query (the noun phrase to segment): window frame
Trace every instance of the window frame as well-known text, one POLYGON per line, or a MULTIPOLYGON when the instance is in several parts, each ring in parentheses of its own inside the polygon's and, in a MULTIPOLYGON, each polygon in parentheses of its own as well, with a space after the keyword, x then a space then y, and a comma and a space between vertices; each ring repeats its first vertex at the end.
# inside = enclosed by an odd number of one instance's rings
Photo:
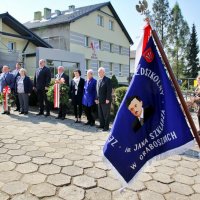
POLYGON ((119 64, 119 76, 122 76, 122 64, 119 64))
POLYGON ((16 52, 16 42, 10 41, 9 41, 7 45, 8 51, 9 52, 16 52), (10 45, 11 45, 11 46, 10 47, 10 45), (10 48, 11 47, 13 48, 10 48))
POLYGON ((109 22, 108 26, 109 30, 114 31, 114 21, 113 20, 109 20, 109 22))
POLYGON ((109 74, 112 78, 113 73, 114 75, 113 70, 113 63, 111 61, 109 64, 109 74))
POLYGON ((104 27, 104 17, 102 15, 98 14, 97 17, 97 25, 102 26, 100 27, 104 27))
POLYGON ((84 45, 85 47, 89 47, 89 38, 90 37, 86 36, 84 38, 84 45))

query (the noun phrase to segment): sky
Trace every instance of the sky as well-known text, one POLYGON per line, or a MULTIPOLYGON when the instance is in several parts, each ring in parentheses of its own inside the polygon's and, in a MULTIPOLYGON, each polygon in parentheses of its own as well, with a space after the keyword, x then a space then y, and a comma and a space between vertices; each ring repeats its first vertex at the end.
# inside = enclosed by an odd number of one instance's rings
MULTIPOLYGON (((62 11, 63 10, 67 10, 69 5, 74 5, 78 7, 90 5, 98 3, 107 2, 107 0, 5 0, 0 0, 1 4, 0 9, 0 13, 8 12, 15 18, 22 23, 24 23, 28 21, 33 20, 34 12, 37 11, 43 11, 44 7, 50 8, 53 11, 57 9, 62 11)), ((113 6, 131 37, 134 43, 131 49, 135 49, 141 33, 141 30, 144 25, 143 16, 136 12, 135 6, 140 0, 110 0, 113 6)), ((194 22, 195 23, 198 36, 198 40, 200 41, 200 14, 199 10, 200 6, 200 0, 169 0, 170 8, 174 6, 176 2, 178 2, 185 20, 187 21, 190 28, 194 22)), ((154 0, 147 0, 149 5, 149 9, 151 10, 154 0)))

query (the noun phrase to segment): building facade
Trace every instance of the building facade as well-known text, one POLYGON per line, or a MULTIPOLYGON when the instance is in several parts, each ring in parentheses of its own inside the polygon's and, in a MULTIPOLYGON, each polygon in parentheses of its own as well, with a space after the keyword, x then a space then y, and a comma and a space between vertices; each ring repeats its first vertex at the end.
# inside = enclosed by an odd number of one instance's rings
POLYGON ((15 66, 16 62, 20 62, 28 71, 30 75, 33 75, 35 71, 36 65, 36 48, 39 47, 48 48, 52 48, 51 46, 24 26, 24 25, 19 22, 8 13, 2 13, 4 14, 0 14, 0 66, 7 65, 11 68, 11 70, 15 68, 15 66))
MULTIPOLYGON (((105 67, 107 76, 115 75, 120 83, 123 83, 127 84, 130 70, 130 46, 133 42, 110 2, 106 3, 98 4, 79 8, 75 8, 75 6, 69 6, 68 10, 62 11, 56 10, 53 14, 49 8, 44 8, 44 15, 39 11, 34 13, 34 20, 26 23, 24 25, 39 36, 54 48, 64 50, 73 53, 82 54, 84 58, 84 66, 78 66, 79 64, 75 62, 73 68, 80 67, 84 74, 89 67, 94 70, 96 76, 99 67, 105 67)), ((49 65, 56 67, 58 60, 48 60, 49 65)), ((67 63, 64 67, 68 68, 67 63)))
POLYGON ((131 50, 130 53, 130 71, 131 77, 135 72, 135 68, 136 68, 135 64, 136 54, 136 50, 131 50))

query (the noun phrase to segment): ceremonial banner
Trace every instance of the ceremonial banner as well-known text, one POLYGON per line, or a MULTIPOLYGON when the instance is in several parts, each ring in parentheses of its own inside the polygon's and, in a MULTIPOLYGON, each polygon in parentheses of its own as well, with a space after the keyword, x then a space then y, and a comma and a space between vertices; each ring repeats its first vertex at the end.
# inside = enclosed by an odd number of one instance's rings
POLYGON ((8 105, 9 107, 8 103, 9 95, 11 92, 11 90, 9 86, 5 86, 3 89, 3 100, 4 98, 3 103, 4 111, 8 111, 8 105))
POLYGON ((144 52, 144 48, 145 49, 148 42, 149 38, 151 35, 151 28, 150 24, 147 24, 144 28, 143 33, 144 34, 142 34, 137 47, 136 52, 135 62, 135 66, 137 69, 137 65, 138 65, 143 52, 144 52))
POLYGON ((103 152, 106 159, 121 177, 124 183, 129 183, 135 178, 145 165, 150 164, 152 160, 160 159, 173 154, 180 153, 190 147, 194 144, 194 139, 192 135, 177 99, 175 93, 174 89, 167 75, 164 67, 156 49, 153 39, 151 36, 142 55, 134 77, 133 78, 117 114, 109 137, 104 147, 103 152))
POLYGON ((60 102, 60 84, 54 84, 54 108, 59 108, 60 102))

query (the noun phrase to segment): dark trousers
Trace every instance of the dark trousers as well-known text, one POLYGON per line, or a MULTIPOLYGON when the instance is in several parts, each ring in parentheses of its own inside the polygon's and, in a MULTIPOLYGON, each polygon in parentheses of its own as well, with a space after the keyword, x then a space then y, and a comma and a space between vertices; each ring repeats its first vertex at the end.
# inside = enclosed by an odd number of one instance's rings
POLYGON ((20 110, 20 104, 18 96, 18 93, 14 93, 15 99, 15 103, 17 111, 18 110, 20 110))
POLYGON ((20 104, 20 112, 28 112, 29 106, 29 97, 27 93, 19 93, 18 96, 20 104))
POLYGON ((110 118, 110 112, 111 106, 110 102, 109 104, 103 104, 99 103, 98 106, 98 117, 99 115, 100 126, 107 129, 109 128, 110 118))
POLYGON ((47 113, 50 113, 50 106, 49 102, 47 98, 47 95, 45 90, 37 90, 38 99, 39 105, 39 111, 40 113, 44 113, 44 108, 45 108, 47 113), (45 102, 45 107, 44 105, 45 102))
POLYGON ((96 105, 93 105, 89 107, 88 106, 84 106, 85 116, 86 114, 87 120, 88 122, 94 124, 95 123, 96 115, 96 105))
POLYGON ((58 112, 58 117, 63 118, 65 118, 67 111, 67 105, 65 104, 60 104, 60 106, 58 112))
POLYGON ((74 104, 74 112, 75 118, 81 118, 82 114, 82 104, 76 105, 78 104, 74 104))

